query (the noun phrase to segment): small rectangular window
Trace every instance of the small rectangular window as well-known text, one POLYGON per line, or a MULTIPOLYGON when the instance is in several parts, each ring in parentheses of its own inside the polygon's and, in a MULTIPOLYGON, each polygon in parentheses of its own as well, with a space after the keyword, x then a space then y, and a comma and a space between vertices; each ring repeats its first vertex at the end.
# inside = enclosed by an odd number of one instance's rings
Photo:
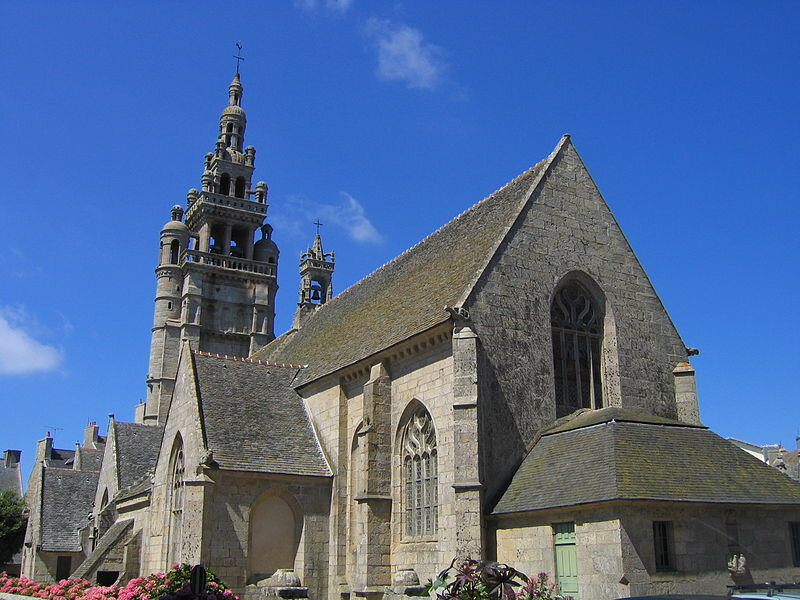
POLYGON ((674 566, 672 556, 672 523, 668 521, 654 521, 653 524, 654 549, 655 553, 655 565, 656 571, 667 571, 674 570, 674 566))
POLYGON ((59 581, 63 579, 68 579, 71 572, 71 565, 72 557, 68 556, 57 556, 56 573, 56 580, 59 581))
POLYGON ((790 532, 793 566, 800 567, 800 522, 789 522, 790 532))

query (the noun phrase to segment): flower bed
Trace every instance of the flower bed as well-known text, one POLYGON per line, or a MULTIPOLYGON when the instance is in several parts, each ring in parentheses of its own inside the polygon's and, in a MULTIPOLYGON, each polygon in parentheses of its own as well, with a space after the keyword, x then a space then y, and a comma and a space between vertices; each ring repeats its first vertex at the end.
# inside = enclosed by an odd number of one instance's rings
POLYGON ((441 572, 436 580, 427 582, 426 591, 435 593, 438 600, 573 600, 570 596, 561 595, 556 585, 549 582, 546 572, 534 577, 530 577, 503 563, 467 559, 457 566, 455 559, 449 567, 441 572))
MULTIPOLYGON (((53 584, 40 584, 26 577, 10 577, 0 572, 0 592, 16 594, 49 600, 179 600, 192 598, 189 579, 191 566, 187 564, 175 565, 166 573, 158 573, 133 579, 124 586, 97 586, 84 579, 65 579, 53 584)), ((240 600, 213 573, 210 569, 206 569, 207 581, 206 591, 197 596, 200 600, 240 600)))

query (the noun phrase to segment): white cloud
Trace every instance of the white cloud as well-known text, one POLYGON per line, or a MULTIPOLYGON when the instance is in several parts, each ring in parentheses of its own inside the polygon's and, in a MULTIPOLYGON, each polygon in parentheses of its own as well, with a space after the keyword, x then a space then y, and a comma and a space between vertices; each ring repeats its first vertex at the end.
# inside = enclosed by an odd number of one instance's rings
POLYGON ((340 192, 342 196, 346 201, 346 205, 331 211, 327 218, 335 222, 346 229, 354 240, 360 242, 377 243, 382 241, 382 237, 370 221, 366 216, 363 206, 354 198, 349 194, 345 192, 340 192))
POLYGON ((60 364, 63 358, 62 352, 57 348, 41 343, 32 337, 30 330, 38 327, 35 321, 29 318, 23 307, 0 307, 0 375, 14 375, 53 370, 60 364))
POLYGON ((333 226, 345 231, 350 238, 359 243, 379 243, 384 239, 368 218, 365 209, 353 196, 346 192, 339 192, 343 201, 333 204, 329 204, 312 201, 298 196, 292 196, 279 206, 274 205, 272 221, 274 226, 285 232, 291 232, 296 235, 302 235, 311 230, 311 224, 315 219, 320 219, 324 226, 333 226))
POLYGON ((328 9, 341 13, 346 12, 351 6, 354 0, 326 0, 325 4, 328 9))
POLYGON ((294 0, 294 3, 297 8, 308 11, 316 11, 321 6, 323 6, 330 11, 343 14, 349 10, 353 3, 353 0, 294 0))
POLYGON ((424 42, 421 31, 406 25, 370 17, 366 26, 366 33, 374 42, 378 50, 378 76, 384 80, 404 81, 408 87, 414 89, 433 89, 440 83, 446 66, 442 58, 443 50, 438 46, 424 42))

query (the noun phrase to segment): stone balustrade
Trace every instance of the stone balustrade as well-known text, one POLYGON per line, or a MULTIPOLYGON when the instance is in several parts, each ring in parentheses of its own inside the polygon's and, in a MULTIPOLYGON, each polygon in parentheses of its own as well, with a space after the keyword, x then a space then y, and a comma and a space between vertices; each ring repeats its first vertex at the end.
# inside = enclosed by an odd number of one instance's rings
POLYGON ((210 265, 235 270, 265 275, 275 277, 275 265, 222 254, 203 252, 195 250, 184 250, 182 257, 182 263, 194 263, 210 265))

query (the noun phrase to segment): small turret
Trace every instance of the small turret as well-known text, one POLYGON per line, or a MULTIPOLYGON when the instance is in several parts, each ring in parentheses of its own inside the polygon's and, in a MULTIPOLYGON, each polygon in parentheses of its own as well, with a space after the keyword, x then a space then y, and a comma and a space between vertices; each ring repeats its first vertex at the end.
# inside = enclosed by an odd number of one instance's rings
POLYGON ((171 210, 171 220, 163 226, 160 235, 161 242, 160 251, 159 266, 170 264, 175 265, 179 264, 181 253, 188 247, 188 243, 190 232, 187 226, 182 222, 183 210, 180 205, 174 205, 171 210))
POLYGON ((271 238, 273 227, 269 224, 264 224, 261 228, 262 238, 254 244, 254 248, 253 259, 257 261, 273 264, 277 264, 279 252, 276 244, 271 238))
POLYGON ((228 104, 221 113, 219 134, 225 148, 232 148, 238 152, 242 152, 246 122, 246 116, 244 111, 241 106, 242 93, 243 89, 240 80, 238 71, 234 76, 233 80, 229 87, 229 99, 228 104))
MULTIPOLYGON (((322 247, 321 238, 318 231, 312 244, 300 257, 299 271, 301 276, 299 292, 298 308, 294 316, 293 327, 299 329, 306 317, 323 304, 332 299, 332 275, 334 268, 334 252, 325 253, 322 247)), ((321 223, 316 223, 318 227, 321 223)))

